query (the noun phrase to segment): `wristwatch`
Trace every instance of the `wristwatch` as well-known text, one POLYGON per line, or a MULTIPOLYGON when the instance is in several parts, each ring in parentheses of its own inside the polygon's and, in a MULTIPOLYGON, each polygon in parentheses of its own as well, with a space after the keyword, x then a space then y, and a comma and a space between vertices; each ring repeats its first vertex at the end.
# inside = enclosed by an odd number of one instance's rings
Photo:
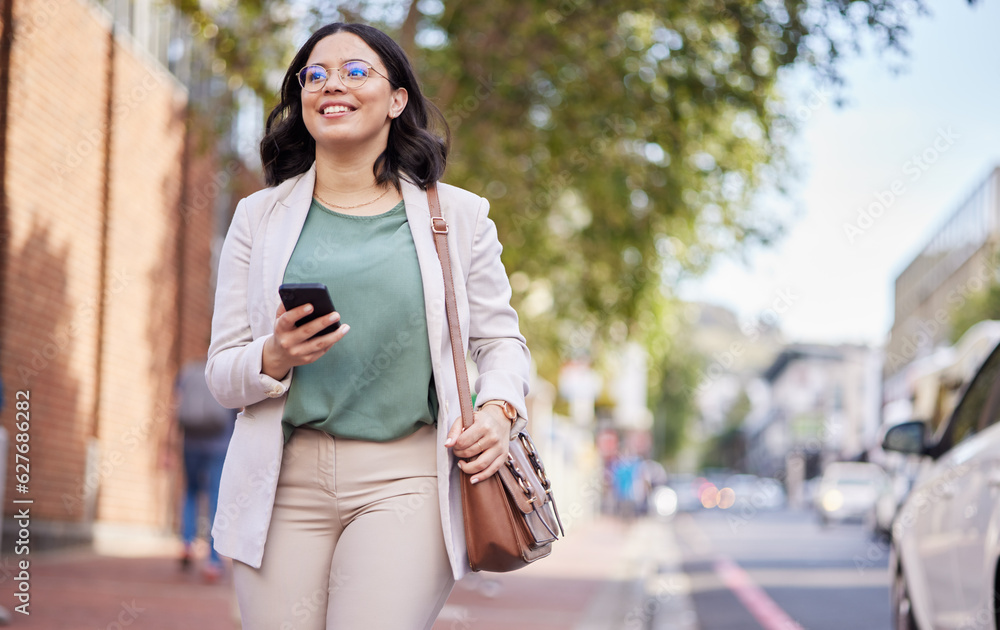
POLYGON ((505 417, 512 423, 516 420, 518 416, 517 411, 511 403, 503 400, 491 400, 484 403, 480 408, 481 409, 489 405, 494 405, 501 408, 505 417))

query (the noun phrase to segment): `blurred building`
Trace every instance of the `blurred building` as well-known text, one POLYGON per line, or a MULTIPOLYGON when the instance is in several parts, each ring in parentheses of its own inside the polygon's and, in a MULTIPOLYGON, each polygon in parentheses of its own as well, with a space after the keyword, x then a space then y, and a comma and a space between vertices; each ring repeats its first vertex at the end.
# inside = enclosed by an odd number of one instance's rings
POLYGON ((789 456, 805 460, 805 478, 815 475, 826 461, 861 458, 874 443, 879 425, 881 352, 864 346, 852 345, 790 345, 781 352, 750 391, 753 407, 744 424, 749 472, 771 476, 784 476, 789 456))
POLYGON ((971 193, 948 218, 932 239, 898 276, 895 282, 895 307, 894 320, 886 350, 885 373, 886 403, 906 399, 911 395, 904 369, 914 361, 932 355, 937 347, 949 345, 950 328, 948 323, 952 312, 963 305, 971 295, 984 289, 995 280, 997 265, 997 245, 1000 240, 1000 167, 996 167, 971 193))
MULTIPOLYGON (((136 533, 173 531, 181 470, 171 435, 173 382, 179 365, 206 352, 210 326, 213 243, 238 182, 253 181, 238 161, 224 159, 212 135, 203 133, 190 115, 190 99, 213 80, 198 70, 189 26, 166 5, 149 0, 100 4, 87 0, 9 0, 2 5, 0 51, 0 205, 2 233, 0 256, 0 358, 6 403, 2 422, 14 444, 13 402, 18 393, 31 404, 29 437, 31 473, 23 498, 32 498, 32 541, 85 540, 136 533)), ((13 492, 14 457, 8 457, 6 492, 13 492)))
POLYGON ((740 323, 735 313, 722 306, 705 303, 692 303, 687 305, 689 320, 691 324, 690 346, 706 358, 696 396, 700 417, 699 431, 705 436, 711 436, 723 430, 730 408, 759 372, 772 362, 785 345, 776 319, 770 322, 758 321, 740 323))
MULTIPOLYGON (((777 313, 767 311, 754 321, 741 322, 733 311, 721 306, 707 303, 689 303, 686 308, 691 330, 689 340, 690 346, 705 358, 695 396, 695 401, 698 411, 698 421, 688 432, 688 444, 678 459, 678 470, 693 472, 700 466, 707 445, 718 436, 730 430, 732 422, 740 422, 744 419, 733 416, 739 412, 737 406, 744 395, 753 398, 755 381, 762 370, 772 363, 784 346, 777 313)), ((734 454, 733 459, 741 462, 745 460, 745 453, 734 454)))

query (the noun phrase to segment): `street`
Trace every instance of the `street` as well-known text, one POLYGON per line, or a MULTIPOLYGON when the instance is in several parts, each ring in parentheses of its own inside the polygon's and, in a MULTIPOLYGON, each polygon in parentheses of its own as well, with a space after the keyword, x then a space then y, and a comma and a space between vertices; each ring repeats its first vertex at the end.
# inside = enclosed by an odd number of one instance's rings
POLYGON ((783 510, 771 512, 746 509, 741 512, 738 505, 729 510, 711 510, 677 515, 673 523, 683 555, 683 568, 690 581, 691 595, 701 630, 746 630, 760 628, 767 630, 798 628, 809 630, 883 630, 891 627, 887 566, 888 543, 873 539, 861 524, 849 523, 822 527, 812 511, 783 510))

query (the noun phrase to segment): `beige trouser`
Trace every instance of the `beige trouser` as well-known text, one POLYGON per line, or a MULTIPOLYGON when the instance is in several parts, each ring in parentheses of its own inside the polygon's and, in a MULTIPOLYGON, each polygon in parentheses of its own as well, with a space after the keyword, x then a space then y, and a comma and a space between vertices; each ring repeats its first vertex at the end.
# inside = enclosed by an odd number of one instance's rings
POLYGON ((235 561, 234 578, 244 630, 429 630, 454 585, 440 521, 435 460, 436 428, 428 425, 400 441, 378 443, 336 438, 317 430, 297 429, 285 446, 272 517, 260 570, 235 561))

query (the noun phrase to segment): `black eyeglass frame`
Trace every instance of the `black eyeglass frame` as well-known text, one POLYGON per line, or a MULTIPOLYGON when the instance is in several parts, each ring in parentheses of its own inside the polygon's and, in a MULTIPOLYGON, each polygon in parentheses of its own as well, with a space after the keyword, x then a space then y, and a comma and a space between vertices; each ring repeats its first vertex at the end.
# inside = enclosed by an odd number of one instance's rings
POLYGON ((321 91, 326 85, 335 70, 343 85, 350 89, 356 89, 364 86, 370 77, 370 72, 373 72, 379 76, 389 81, 389 78, 377 70, 368 62, 361 60, 348 60, 343 65, 338 68, 326 68, 318 64, 310 64, 302 68, 296 75, 299 85, 303 90, 311 93, 321 91), (361 64, 365 66, 369 72, 361 83, 354 85, 349 85, 343 73, 343 69, 350 64, 361 64), (327 78, 320 87, 313 89, 308 89, 305 84, 305 74, 308 69, 313 67, 322 69, 327 74, 327 78))

